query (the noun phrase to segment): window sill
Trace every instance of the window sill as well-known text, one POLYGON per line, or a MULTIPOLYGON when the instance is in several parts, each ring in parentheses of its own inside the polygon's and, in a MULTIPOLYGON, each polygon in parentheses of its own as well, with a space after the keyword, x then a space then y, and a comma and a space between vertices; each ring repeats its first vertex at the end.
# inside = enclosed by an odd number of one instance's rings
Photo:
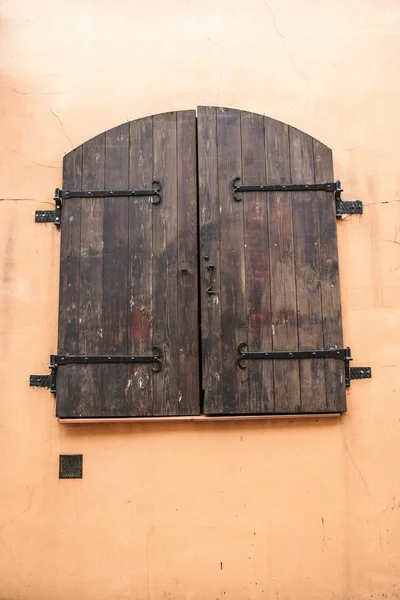
POLYGON ((266 420, 289 419, 293 420, 306 419, 335 418, 341 417, 342 413, 310 413, 308 414, 291 414, 269 415, 234 415, 212 416, 201 415, 195 416, 172 416, 150 417, 134 417, 100 418, 96 417, 92 418, 69 418, 57 419, 61 424, 108 423, 137 423, 182 422, 193 422, 197 423, 237 421, 266 420))

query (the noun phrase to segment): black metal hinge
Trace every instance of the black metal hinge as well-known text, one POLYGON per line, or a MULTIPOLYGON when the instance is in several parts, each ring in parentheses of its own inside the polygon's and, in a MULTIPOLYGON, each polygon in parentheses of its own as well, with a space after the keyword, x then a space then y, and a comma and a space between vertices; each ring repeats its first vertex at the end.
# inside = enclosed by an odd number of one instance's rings
POLYGON ((242 199, 242 192, 286 192, 295 191, 299 192, 320 191, 332 192, 335 194, 336 212, 336 217, 339 218, 346 214, 363 214, 363 206, 361 201, 345 202, 341 200, 341 192, 343 191, 340 181, 322 183, 304 184, 272 184, 250 185, 237 185, 241 177, 234 177, 232 180, 233 189, 232 194, 235 201, 240 202, 242 199))
POLYGON ((57 367, 53 360, 53 354, 50 358, 50 363, 49 368, 51 373, 47 375, 30 375, 30 387, 40 387, 49 389, 51 393, 56 394, 56 381, 57 367))
POLYGON ((68 364, 153 364, 152 371, 156 373, 161 371, 162 367, 162 354, 159 347, 155 346, 152 349, 154 354, 142 355, 51 355, 49 368, 51 372, 50 375, 30 375, 30 386, 35 387, 42 387, 49 388, 52 393, 56 393, 56 381, 58 368, 68 364))
POLYGON ((55 210, 35 211, 35 222, 40 223, 45 223, 49 222, 52 223, 58 227, 60 227, 61 222, 61 218, 62 200, 59 194, 60 190, 56 188, 54 197, 55 205, 55 210))
POLYGON ((56 188, 54 198, 56 205, 55 211, 35 211, 35 222, 39 223, 50 222, 59 227, 61 223, 62 200, 70 198, 85 198, 132 197, 152 197, 152 204, 157 205, 162 201, 162 186, 159 180, 153 180, 153 189, 121 190, 92 190, 80 191, 56 188))
POLYGON ((340 218, 344 215, 363 214, 363 205, 361 201, 349 201, 345 202, 340 200, 340 201, 336 203, 336 218, 340 218))
POLYGON ((275 360, 306 359, 313 359, 317 358, 324 359, 339 359, 344 361, 345 365, 345 386, 349 387, 352 379, 366 379, 372 377, 371 367, 350 367, 350 361, 352 361, 351 351, 349 347, 345 348, 325 350, 288 351, 252 352, 246 351, 247 343, 240 343, 237 349, 238 354, 237 361, 237 366, 241 369, 247 368, 242 362, 246 360, 275 360))

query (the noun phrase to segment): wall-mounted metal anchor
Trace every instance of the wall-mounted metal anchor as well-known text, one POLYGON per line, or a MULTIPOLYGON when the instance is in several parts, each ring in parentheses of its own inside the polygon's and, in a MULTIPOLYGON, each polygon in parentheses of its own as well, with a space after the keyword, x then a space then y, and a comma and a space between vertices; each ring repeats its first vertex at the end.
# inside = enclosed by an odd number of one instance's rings
POLYGON ((56 382, 57 366, 54 360, 54 355, 51 355, 50 358, 50 365, 49 363, 50 374, 46 375, 30 375, 30 381, 29 385, 32 387, 40 387, 49 389, 51 393, 56 393, 56 382))
POLYGON ((56 187, 54 198, 55 204, 55 210, 35 211, 35 222, 40 223, 45 223, 49 222, 52 223, 60 228, 61 220, 62 199, 59 193, 61 191, 56 187))

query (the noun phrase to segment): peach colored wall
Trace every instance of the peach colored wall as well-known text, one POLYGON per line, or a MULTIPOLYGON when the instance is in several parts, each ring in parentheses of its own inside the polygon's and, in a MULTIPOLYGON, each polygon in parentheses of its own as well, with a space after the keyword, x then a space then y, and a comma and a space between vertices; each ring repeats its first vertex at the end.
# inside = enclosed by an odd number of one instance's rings
POLYGON ((186 0, 154 1, 104 0, 3 0, 0 4, 0 241, 0 600, 211 600, 342 600, 368 598, 400 598, 400 412, 399 408, 400 350, 400 190, 398 148, 400 137, 400 6, 397 0, 186 0), (334 149, 336 175, 345 185, 344 199, 363 199, 365 216, 347 218, 338 225, 345 340, 359 365, 372 365, 373 380, 354 382, 348 396, 348 413, 340 419, 223 423, 59 425, 54 415, 54 400, 48 391, 28 388, 29 373, 45 373, 49 354, 56 349, 59 234, 53 226, 34 224, 34 209, 52 208, 52 192, 61 182, 62 155, 92 136, 122 122, 158 112, 195 107, 199 104, 219 104, 267 114, 308 132, 334 149), (78 482, 58 480, 58 453, 84 454, 84 478, 78 482))

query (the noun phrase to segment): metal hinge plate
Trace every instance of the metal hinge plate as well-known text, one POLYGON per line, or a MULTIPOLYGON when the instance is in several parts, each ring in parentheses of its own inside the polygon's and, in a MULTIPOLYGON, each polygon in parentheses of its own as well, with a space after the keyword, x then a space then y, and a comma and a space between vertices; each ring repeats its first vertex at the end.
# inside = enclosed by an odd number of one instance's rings
POLYGON ((344 215, 363 214, 363 205, 361 201, 343 201, 339 200, 336 205, 336 218, 340 218, 344 215))
POLYGON ((60 196, 58 188, 56 188, 54 197, 55 205, 56 205, 55 210, 35 211, 35 223, 53 223, 56 227, 60 227, 61 221, 62 198, 60 196))
POLYGON ((54 364, 50 364, 49 368, 51 372, 47 375, 30 375, 29 385, 32 387, 40 387, 44 388, 49 389, 51 393, 56 393, 56 367, 54 364))
POLYGON ((350 378, 351 380, 362 379, 368 379, 372 377, 372 372, 371 367, 350 367, 350 378))

